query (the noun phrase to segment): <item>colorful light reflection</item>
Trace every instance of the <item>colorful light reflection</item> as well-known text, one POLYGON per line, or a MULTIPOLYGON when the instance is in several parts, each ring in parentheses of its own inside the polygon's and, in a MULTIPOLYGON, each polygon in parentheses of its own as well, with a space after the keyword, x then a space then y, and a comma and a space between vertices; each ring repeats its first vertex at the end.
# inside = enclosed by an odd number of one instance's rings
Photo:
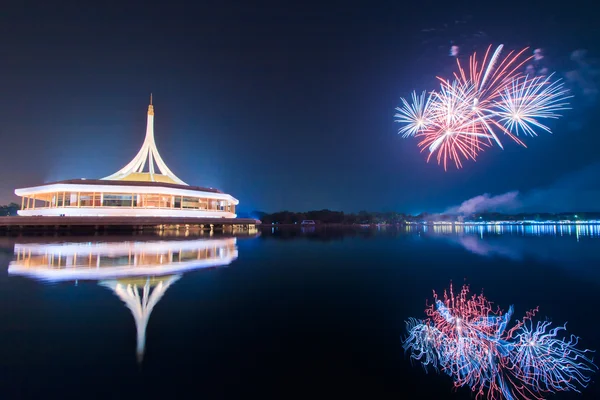
POLYGON ((419 361, 424 368, 443 372, 452 377, 455 387, 468 387, 476 394, 476 398, 501 399, 543 399, 546 394, 562 391, 580 391, 590 383, 590 375, 597 369, 590 355, 593 351, 577 349, 579 338, 573 335, 566 338, 560 338, 567 331, 565 326, 550 328, 551 322, 532 323, 538 309, 531 310, 510 329, 508 326, 514 310, 512 305, 506 313, 496 307, 481 294, 471 296, 468 285, 464 285, 459 293, 455 294, 451 285, 440 299, 434 291, 434 303, 426 308, 427 319, 421 320, 410 318, 407 322, 408 335, 402 347, 410 354, 411 360, 419 361))

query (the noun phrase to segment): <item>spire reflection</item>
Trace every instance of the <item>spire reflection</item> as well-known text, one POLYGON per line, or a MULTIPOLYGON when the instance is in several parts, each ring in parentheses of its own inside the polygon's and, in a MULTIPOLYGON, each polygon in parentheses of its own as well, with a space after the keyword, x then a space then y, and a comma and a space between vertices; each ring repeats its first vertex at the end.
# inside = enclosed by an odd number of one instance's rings
POLYGON ((130 310, 135 320, 137 335, 137 345, 136 352, 138 362, 142 362, 145 350, 146 334, 146 329, 150 315, 154 307, 163 296, 168 288, 174 283, 181 278, 181 274, 172 276, 162 277, 155 279, 148 277, 144 280, 131 282, 122 282, 118 280, 112 280, 100 281, 99 284, 113 291, 125 304, 130 310))

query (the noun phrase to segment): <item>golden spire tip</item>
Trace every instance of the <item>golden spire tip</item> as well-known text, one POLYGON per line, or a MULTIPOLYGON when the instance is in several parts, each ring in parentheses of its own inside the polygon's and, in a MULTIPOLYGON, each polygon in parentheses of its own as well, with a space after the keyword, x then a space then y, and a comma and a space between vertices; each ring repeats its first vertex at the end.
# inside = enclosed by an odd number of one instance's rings
POLYGON ((154 115, 154 111, 152 101, 153 101, 152 94, 151 92, 150 97, 150 104, 148 108, 148 114, 150 115, 154 115))

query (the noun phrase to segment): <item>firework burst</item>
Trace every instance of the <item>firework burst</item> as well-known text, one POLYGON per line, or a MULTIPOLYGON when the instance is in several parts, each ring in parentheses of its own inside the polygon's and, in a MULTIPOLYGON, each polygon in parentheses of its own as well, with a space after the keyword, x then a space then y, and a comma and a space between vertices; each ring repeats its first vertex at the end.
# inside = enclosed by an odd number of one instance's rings
POLYGON ((543 399, 546 393, 562 391, 579 391, 590 383, 589 375, 597 369, 589 355, 592 351, 577 349, 578 338, 571 336, 567 339, 560 338, 560 333, 566 331, 564 326, 550 329, 550 322, 539 323, 534 327, 532 320, 538 309, 527 312, 525 317, 509 329, 508 325, 513 314, 513 306, 505 313, 485 298, 484 294, 470 295, 468 286, 464 285, 458 294, 454 294, 452 286, 440 299, 434 291, 434 303, 426 308, 427 319, 421 320, 411 318, 407 323, 408 336, 403 344, 404 350, 410 353, 411 360, 420 362, 426 370, 430 368, 443 372, 452 377, 455 387, 468 387, 475 393, 477 398, 484 397, 491 399, 543 399))
POLYGON ((521 327, 520 331, 515 335, 516 343, 514 347, 514 351, 510 353, 510 361, 518 371, 524 382, 540 391, 552 392, 569 390, 579 392, 581 387, 586 387, 590 380, 588 374, 594 370, 593 361, 589 355, 590 350, 580 350, 575 347, 580 339, 573 335, 566 339, 560 338, 560 331, 566 331, 566 326, 561 326, 554 328, 550 328, 551 322, 539 322, 535 325, 530 321, 521 327))
POLYGON ((573 96, 568 96, 568 90, 563 87, 560 80, 550 82, 551 75, 547 77, 535 77, 531 79, 524 77, 515 79, 510 86, 505 88, 501 94, 501 101, 495 102, 496 114, 499 118, 499 122, 509 131, 515 132, 518 136, 520 131, 526 135, 537 136, 534 128, 539 128, 551 134, 551 129, 537 120, 541 118, 557 119, 561 116, 557 112, 569 109, 566 100, 573 96))
POLYGON ((398 129, 403 138, 414 136, 430 124, 429 106, 430 96, 427 96, 425 91, 418 97, 415 91, 412 94, 412 102, 409 102, 403 98, 401 99, 402 103, 402 107, 395 108, 398 112, 395 115, 397 122, 405 124, 406 125, 398 129))
POLYGON ((504 57, 500 57, 503 48, 501 44, 492 54, 490 45, 485 53, 481 62, 477 61, 477 53, 471 56, 466 69, 458 62, 458 71, 451 80, 440 78, 440 90, 418 95, 413 91, 411 101, 401 99, 402 106, 396 108, 395 121, 402 124, 399 131, 403 138, 414 137, 420 138, 419 146, 422 151, 429 151, 427 162, 434 156, 445 170, 452 161, 459 169, 464 160, 475 160, 484 148, 496 145, 503 148, 501 137, 506 137, 520 145, 526 146, 518 137, 520 132, 535 137, 535 127, 550 133, 550 129, 538 120, 548 118, 556 119, 560 116, 558 112, 568 109, 568 90, 564 88, 561 81, 550 82, 551 76, 528 78, 519 72, 530 58, 523 58, 524 49, 519 52, 510 52, 504 57))

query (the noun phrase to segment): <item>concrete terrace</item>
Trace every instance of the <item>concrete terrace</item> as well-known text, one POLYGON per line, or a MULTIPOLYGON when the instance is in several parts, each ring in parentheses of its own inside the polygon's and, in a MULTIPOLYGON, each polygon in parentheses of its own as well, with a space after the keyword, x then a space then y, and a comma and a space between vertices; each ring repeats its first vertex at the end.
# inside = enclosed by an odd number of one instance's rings
POLYGON ((150 229, 154 230, 173 229, 231 230, 244 230, 255 229, 261 222, 255 219, 235 218, 213 218, 183 217, 130 217, 126 216, 106 217, 65 217, 43 216, 17 216, 13 217, 0 217, 0 230, 58 230, 81 229, 108 230, 141 230, 150 229))

